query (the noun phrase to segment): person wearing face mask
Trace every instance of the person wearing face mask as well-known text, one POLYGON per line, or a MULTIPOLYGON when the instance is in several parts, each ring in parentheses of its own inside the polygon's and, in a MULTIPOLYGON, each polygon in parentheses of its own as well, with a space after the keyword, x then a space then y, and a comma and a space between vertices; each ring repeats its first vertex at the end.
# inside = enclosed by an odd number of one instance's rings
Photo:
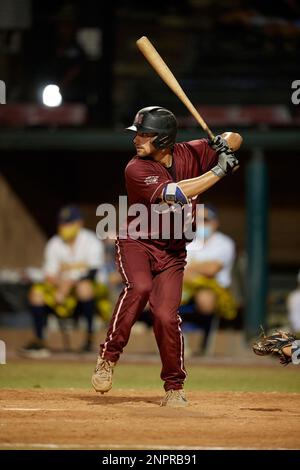
POLYGON ((183 305, 181 309, 183 321, 188 321, 197 324, 204 332, 202 344, 200 346, 200 353, 205 353, 214 317, 217 316, 229 320, 233 320, 237 314, 237 306, 233 296, 230 290, 231 282, 231 273, 235 259, 235 246, 234 242, 230 237, 219 231, 219 223, 217 209, 211 205, 205 205, 204 212, 204 227, 201 223, 197 228, 197 235, 194 241, 187 246, 187 264, 184 276, 183 305), (203 246, 198 246, 200 242, 204 238, 203 246))
POLYGON ((61 209, 58 215, 57 226, 57 234, 50 239, 45 247, 43 271, 44 275, 44 282, 40 284, 34 284, 31 288, 29 294, 29 302, 35 336, 33 340, 19 352, 31 357, 46 357, 49 353, 45 341, 45 331, 48 313, 53 312, 59 319, 71 317, 76 311, 86 317, 87 327, 86 339, 81 351, 92 351, 93 321, 98 285, 94 282, 97 272, 104 266, 104 257, 103 242, 96 237, 95 233, 83 227, 83 217, 79 208, 75 206, 66 206, 61 209))

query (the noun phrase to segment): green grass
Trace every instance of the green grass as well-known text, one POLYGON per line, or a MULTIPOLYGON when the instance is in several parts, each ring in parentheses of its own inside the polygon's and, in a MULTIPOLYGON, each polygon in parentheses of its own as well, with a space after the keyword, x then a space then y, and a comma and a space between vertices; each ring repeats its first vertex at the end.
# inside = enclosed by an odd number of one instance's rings
MULTIPOLYGON (((225 391, 257 391, 300 392, 300 367, 291 365, 287 368, 279 367, 220 366, 194 365, 188 367, 188 379, 186 383, 186 390, 225 391)), ((93 370, 94 364, 66 362, 12 362, 0 366, 0 388, 91 388, 90 379, 93 370)), ((160 365, 145 364, 120 364, 115 368, 114 381, 114 388, 135 389, 156 389, 162 387, 162 383, 160 379, 160 365)))

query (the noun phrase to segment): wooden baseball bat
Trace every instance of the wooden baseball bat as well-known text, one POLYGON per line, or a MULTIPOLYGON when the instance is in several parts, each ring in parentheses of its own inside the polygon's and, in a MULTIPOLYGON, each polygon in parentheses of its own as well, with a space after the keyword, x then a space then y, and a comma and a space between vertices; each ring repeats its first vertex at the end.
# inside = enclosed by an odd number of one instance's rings
POLYGON ((189 99, 173 74, 159 54, 147 37, 144 36, 136 41, 137 46, 147 60, 161 78, 166 84, 177 96, 180 99, 203 129, 208 135, 210 139, 214 139, 214 135, 204 120, 189 99))

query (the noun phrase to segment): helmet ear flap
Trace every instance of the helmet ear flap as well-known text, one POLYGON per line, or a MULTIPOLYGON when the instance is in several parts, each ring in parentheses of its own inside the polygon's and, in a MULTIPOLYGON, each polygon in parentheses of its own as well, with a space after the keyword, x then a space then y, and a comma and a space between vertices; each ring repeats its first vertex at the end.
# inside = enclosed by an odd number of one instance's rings
POLYGON ((151 142, 154 147, 158 150, 159 148, 159 142, 157 142, 159 137, 158 135, 155 135, 152 140, 151 142))
POLYGON ((156 149, 163 149, 169 147, 173 147, 175 139, 175 135, 174 138, 170 135, 158 135, 155 140, 156 143, 152 142, 156 149))

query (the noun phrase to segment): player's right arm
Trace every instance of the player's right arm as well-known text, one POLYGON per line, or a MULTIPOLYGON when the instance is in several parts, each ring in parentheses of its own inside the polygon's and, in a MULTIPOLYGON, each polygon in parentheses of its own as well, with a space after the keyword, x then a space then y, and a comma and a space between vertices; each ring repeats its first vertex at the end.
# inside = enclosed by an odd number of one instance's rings
POLYGON ((188 199, 199 195, 207 190, 217 183, 222 177, 222 176, 216 174, 211 170, 201 176, 181 181, 176 184, 188 199))

